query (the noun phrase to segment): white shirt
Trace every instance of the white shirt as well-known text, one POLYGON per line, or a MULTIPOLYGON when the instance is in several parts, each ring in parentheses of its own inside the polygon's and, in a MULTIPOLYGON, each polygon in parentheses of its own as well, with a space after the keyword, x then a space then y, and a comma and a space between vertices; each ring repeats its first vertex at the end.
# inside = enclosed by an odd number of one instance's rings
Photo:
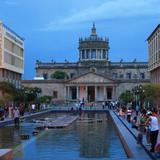
POLYGON ((19 116, 19 111, 20 110, 17 109, 13 110, 13 112, 14 118, 18 118, 19 116))
POLYGON ((151 119, 150 126, 151 131, 154 131, 159 130, 158 121, 157 117, 153 116, 150 116, 151 119))
POLYGON ((34 111, 35 107, 35 104, 32 104, 32 108, 34 111))

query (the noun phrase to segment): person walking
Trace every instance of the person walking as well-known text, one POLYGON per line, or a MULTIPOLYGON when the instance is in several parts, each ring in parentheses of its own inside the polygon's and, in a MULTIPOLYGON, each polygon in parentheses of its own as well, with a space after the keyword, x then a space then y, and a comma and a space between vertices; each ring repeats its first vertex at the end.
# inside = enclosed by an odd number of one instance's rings
POLYGON ((19 125, 19 119, 20 115, 19 111, 17 107, 15 107, 14 111, 13 109, 13 114, 15 127, 18 127, 19 125))
POLYGON ((158 121, 157 114, 157 110, 154 108, 152 112, 152 115, 151 115, 149 120, 150 124, 150 137, 151 147, 150 152, 154 152, 155 150, 155 146, 157 142, 158 134, 159 130, 158 121))
POLYGON ((136 116, 138 116, 139 110, 139 105, 137 103, 136 108, 136 116))
POLYGON ((147 110, 143 109, 139 120, 138 131, 137 140, 137 144, 142 144, 143 140, 143 135, 145 130, 146 120, 146 111, 147 110))

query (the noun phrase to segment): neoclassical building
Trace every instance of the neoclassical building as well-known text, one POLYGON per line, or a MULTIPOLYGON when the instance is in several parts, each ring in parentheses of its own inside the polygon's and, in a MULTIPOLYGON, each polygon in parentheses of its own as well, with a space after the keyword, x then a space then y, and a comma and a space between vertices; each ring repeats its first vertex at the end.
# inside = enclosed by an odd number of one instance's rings
POLYGON ((41 87, 43 95, 49 95, 53 96, 53 100, 62 101, 75 101, 83 99, 88 102, 95 101, 108 101, 117 100, 121 93, 128 89, 129 90, 138 85, 146 84, 150 82, 150 76, 148 70, 148 62, 138 62, 135 60, 132 62, 123 62, 123 60, 116 62, 111 62, 109 59, 109 39, 97 36, 95 24, 93 25, 90 36, 86 38, 79 38, 79 58, 77 62, 73 63, 66 61, 62 63, 52 61, 47 63, 38 61, 36 63, 36 77, 44 77, 36 80, 24 80, 23 83, 24 86, 33 87, 41 87), (56 71, 61 71, 66 72, 67 78, 59 80, 57 79, 53 79, 52 76, 56 71))

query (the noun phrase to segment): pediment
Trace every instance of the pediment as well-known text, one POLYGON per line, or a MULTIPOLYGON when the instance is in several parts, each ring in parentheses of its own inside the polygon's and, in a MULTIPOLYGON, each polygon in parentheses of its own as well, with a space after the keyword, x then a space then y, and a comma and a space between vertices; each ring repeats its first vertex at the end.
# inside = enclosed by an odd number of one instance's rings
POLYGON ((88 73, 83 75, 82 75, 78 77, 74 78, 68 82, 72 83, 112 83, 115 81, 107 77, 94 73, 88 73))

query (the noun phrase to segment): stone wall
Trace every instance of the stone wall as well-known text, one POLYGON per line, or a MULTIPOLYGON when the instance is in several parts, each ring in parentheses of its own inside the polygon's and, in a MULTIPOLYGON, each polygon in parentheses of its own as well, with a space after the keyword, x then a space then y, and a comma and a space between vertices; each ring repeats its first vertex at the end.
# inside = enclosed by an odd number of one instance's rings
POLYGON ((64 89, 64 85, 63 83, 59 83, 51 81, 47 81, 43 80, 44 81, 32 80, 28 80, 26 81, 22 81, 22 85, 25 87, 37 87, 42 89, 42 96, 46 95, 53 96, 53 91, 57 91, 58 95, 58 97, 57 98, 53 98, 53 100, 58 101, 63 101, 65 96, 64 89))

